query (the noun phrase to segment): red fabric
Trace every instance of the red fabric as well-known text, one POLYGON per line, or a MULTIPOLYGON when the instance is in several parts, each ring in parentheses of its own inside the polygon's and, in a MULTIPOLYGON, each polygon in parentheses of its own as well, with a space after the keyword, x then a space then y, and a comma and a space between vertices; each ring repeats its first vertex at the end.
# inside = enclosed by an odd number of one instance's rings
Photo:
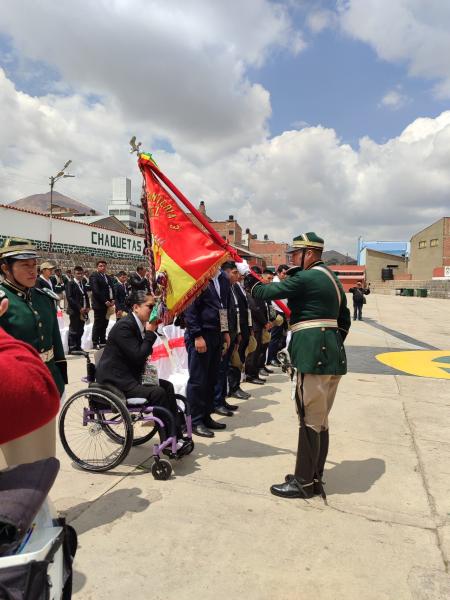
POLYGON ((0 396, 0 445, 23 436, 43 426, 57 415, 60 403, 58 391, 49 370, 39 357, 38 353, 29 345, 10 336, 0 327, 0 371, 1 375, 0 396))

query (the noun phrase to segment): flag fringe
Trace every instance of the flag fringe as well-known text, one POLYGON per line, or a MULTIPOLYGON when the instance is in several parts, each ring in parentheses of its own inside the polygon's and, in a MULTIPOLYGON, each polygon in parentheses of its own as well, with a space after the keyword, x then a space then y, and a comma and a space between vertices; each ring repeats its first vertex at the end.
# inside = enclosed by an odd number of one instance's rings
POLYGON ((173 318, 185 310, 204 290, 209 281, 216 273, 220 266, 230 258, 228 251, 214 263, 197 281, 187 294, 170 309, 167 309, 169 318, 173 318))

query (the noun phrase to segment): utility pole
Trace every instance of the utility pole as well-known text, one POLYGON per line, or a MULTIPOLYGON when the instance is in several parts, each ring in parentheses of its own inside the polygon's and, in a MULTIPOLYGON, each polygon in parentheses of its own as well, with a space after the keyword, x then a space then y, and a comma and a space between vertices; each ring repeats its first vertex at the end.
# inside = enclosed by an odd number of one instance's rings
POLYGON ((49 246, 49 251, 52 252, 53 242, 52 236, 53 232, 53 189, 55 184, 60 178, 75 177, 75 175, 66 174, 65 171, 72 162, 73 161, 69 160, 65 164, 63 168, 56 175, 49 178, 50 180, 50 223, 49 246))

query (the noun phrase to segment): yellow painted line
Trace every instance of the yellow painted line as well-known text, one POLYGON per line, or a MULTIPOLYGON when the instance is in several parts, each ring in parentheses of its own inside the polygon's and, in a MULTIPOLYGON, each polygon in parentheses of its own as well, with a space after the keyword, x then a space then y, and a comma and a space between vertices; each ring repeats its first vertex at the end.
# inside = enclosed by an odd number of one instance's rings
POLYGON ((413 351, 391 352, 379 354, 375 357, 379 362, 403 372, 422 377, 445 379, 450 379, 450 350, 442 351, 415 350, 413 351))

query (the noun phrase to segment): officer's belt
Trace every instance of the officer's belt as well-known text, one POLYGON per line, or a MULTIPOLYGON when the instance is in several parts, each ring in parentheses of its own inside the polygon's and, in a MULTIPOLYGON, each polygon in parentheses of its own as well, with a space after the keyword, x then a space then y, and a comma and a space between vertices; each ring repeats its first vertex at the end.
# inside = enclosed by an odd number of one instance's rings
POLYGON ((46 363, 50 361, 54 358, 54 351, 53 347, 47 351, 43 352, 40 352, 39 356, 44 363, 46 363))
POLYGON ((315 320, 310 320, 299 322, 290 326, 291 331, 294 333, 305 329, 316 328, 338 328, 338 322, 334 319, 317 319, 315 320))

